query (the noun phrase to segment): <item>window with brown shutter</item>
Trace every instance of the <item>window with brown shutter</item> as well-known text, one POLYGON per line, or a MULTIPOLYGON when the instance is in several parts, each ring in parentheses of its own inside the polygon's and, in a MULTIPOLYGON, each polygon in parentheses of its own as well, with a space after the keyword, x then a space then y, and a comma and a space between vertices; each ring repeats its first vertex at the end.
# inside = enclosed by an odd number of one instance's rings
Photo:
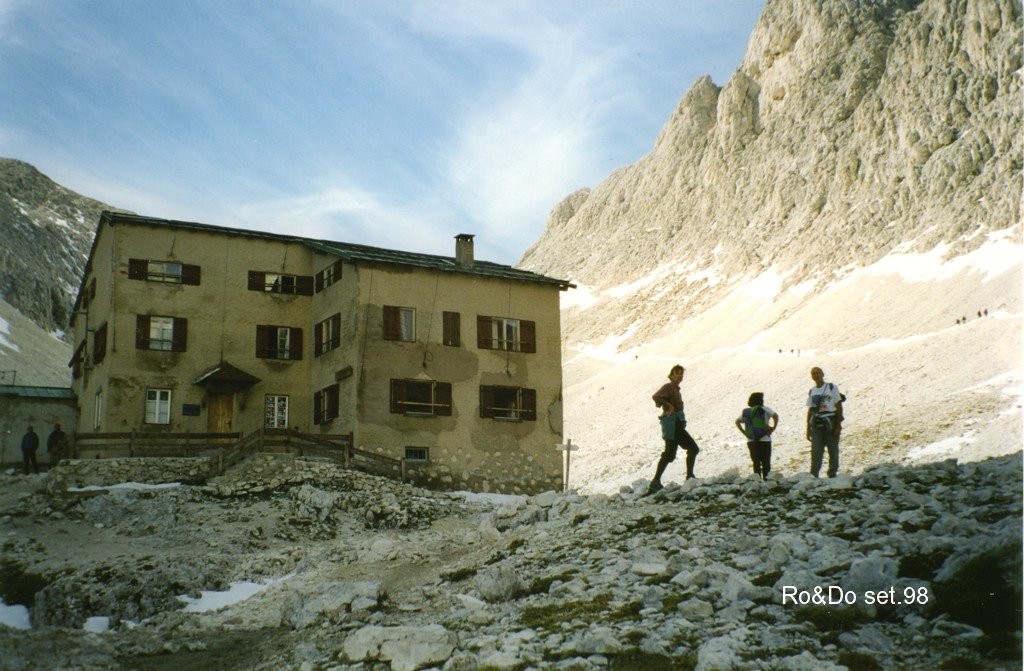
POLYGON ((314 415, 314 424, 323 424, 338 417, 340 408, 339 399, 339 385, 335 384, 324 388, 314 393, 314 401, 313 405, 314 415))
POLYGON ((461 345, 461 323, 460 313, 445 311, 443 314, 443 345, 457 347, 461 345))
POLYGON ((273 272, 255 271, 249 270, 248 275, 248 290, 282 294, 311 296, 314 291, 313 276, 298 276, 273 272))
POLYGON ((256 325, 256 358, 279 360, 302 360, 303 338, 302 329, 297 327, 266 325, 256 325))
POLYGON ((162 351, 185 352, 187 345, 187 319, 167 316, 153 315, 136 315, 136 349, 162 351))
POLYGON ((524 388, 505 386, 482 386, 480 388, 480 417, 485 418, 518 421, 536 421, 536 390, 524 388))
POLYGON ((392 379, 390 383, 390 412, 397 414, 443 416, 452 416, 452 387, 451 383, 428 380, 392 379))
POLYGON ((181 263, 177 261, 162 261, 146 259, 129 259, 129 270, 128 275, 129 279, 188 285, 200 285, 201 266, 181 263))
POLYGON ((138 280, 145 280, 148 272, 148 261, 144 259, 129 259, 128 276, 129 279, 138 280))
POLYGON ((382 330, 384 340, 412 342, 416 340, 416 317, 414 308, 393 306, 383 306, 382 330))
POLYGON ((107 324, 105 323, 95 331, 94 336, 93 359, 93 363, 96 364, 102 362, 105 357, 107 340, 107 324))
POLYGON ((83 340, 76 349, 71 360, 69 361, 69 365, 72 369, 72 373, 73 379, 78 379, 82 374, 83 363, 85 362, 85 352, 86 340, 83 340))
POLYGON ((341 321, 340 312, 316 324, 314 328, 314 355, 319 356, 327 352, 340 346, 340 325, 341 321))
POLYGON ((341 278, 342 267, 342 263, 339 259, 320 271, 315 276, 315 292, 319 292, 336 282, 341 278))

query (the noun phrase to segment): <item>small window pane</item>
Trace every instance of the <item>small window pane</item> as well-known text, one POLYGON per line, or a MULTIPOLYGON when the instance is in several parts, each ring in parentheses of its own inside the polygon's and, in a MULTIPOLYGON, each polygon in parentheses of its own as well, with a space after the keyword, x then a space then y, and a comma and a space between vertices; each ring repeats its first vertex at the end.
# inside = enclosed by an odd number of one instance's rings
POLYGON ((287 428, 288 422, 288 405, 289 397, 281 395, 267 395, 265 398, 265 428, 287 428))
POLYGON ((161 350, 170 351, 173 346, 173 318, 167 317, 150 317, 150 329, 149 348, 153 350, 161 350))
POLYGON ((425 462, 429 461, 429 449, 426 447, 413 447, 407 446, 405 449, 405 460, 413 462, 425 462))
POLYGON ((492 336, 495 349, 514 351, 519 351, 520 347, 520 324, 519 320, 514 319, 492 318, 492 336))
POLYGON ((171 391, 164 389, 147 389, 146 414, 146 423, 157 424, 168 424, 170 415, 171 391))
POLYGON ((410 308, 400 308, 400 338, 404 341, 415 341, 416 337, 415 332, 415 310, 410 308))
POLYGON ((153 281, 175 283, 180 283, 182 278, 182 264, 173 262, 166 262, 148 261, 147 266, 147 279, 153 281))
POLYGON ((290 359, 290 328, 284 327, 277 328, 277 359, 290 359))

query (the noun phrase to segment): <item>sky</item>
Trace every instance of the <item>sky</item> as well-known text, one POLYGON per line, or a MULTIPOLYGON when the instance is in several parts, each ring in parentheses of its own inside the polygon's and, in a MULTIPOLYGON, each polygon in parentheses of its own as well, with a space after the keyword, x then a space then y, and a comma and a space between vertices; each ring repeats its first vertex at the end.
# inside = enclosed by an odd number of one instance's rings
POLYGON ((57 182, 84 195, 144 215, 275 232, 453 256, 456 233, 476 234, 476 257, 514 265, 542 233, 550 209, 575 189, 597 186, 612 171, 646 156, 684 93, 705 73, 722 86, 739 66, 764 0, 599 0, 421 1, 159 0, 0 0, 0 156, 26 161, 57 182))

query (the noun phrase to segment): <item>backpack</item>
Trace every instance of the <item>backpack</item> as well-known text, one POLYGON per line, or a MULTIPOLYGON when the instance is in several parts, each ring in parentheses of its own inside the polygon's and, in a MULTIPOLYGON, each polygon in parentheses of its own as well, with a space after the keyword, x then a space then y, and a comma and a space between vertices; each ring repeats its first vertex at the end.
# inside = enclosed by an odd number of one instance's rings
POLYGON ((746 433, 749 439, 753 441, 759 440, 769 434, 766 414, 763 406, 756 406, 743 409, 743 415, 746 426, 746 433))
MULTIPOLYGON (((835 416, 841 424, 844 420, 844 409, 847 398, 845 394, 839 393, 839 401, 837 402, 837 406, 835 416)), ((827 388, 834 393, 836 389, 835 385, 830 382, 825 384, 827 388)), ((813 389, 813 387, 808 393, 809 397, 813 389)), ((829 428, 831 428, 831 422, 829 422, 829 428)))

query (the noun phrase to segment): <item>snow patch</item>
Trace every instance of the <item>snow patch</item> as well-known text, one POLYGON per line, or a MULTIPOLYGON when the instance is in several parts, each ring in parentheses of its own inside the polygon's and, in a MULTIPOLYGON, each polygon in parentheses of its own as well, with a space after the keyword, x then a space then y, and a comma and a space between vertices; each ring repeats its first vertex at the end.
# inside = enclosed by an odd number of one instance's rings
POLYGON ((457 496, 463 496, 467 501, 488 503, 494 506, 502 506, 508 504, 513 504, 519 501, 525 501, 526 496, 491 493, 477 493, 465 491, 457 491, 451 493, 457 496))
POLYGON ((624 363, 633 360, 635 348, 622 352, 618 351, 619 346, 635 332, 637 327, 634 323, 622 335, 608 335, 599 345, 587 345, 580 349, 577 355, 601 361, 613 363, 624 363))
POLYGON ((164 489, 180 487, 181 483, 176 482, 172 483, 151 484, 145 483, 128 482, 111 485, 93 485, 82 487, 68 487, 66 491, 73 492, 101 491, 108 490, 141 490, 164 489))
POLYGON ((938 441, 924 446, 912 449, 907 455, 907 458, 912 461, 930 461, 943 459, 955 456, 962 452, 964 448, 975 442, 976 438, 972 436, 965 435, 963 436, 956 436, 938 441))
POLYGON ((891 253, 863 271, 870 275, 899 275, 905 282, 912 283, 946 280, 964 272, 984 272, 982 282, 986 283, 1011 269, 1020 267, 1024 258, 1024 245, 1014 243, 1010 240, 1011 228, 987 235, 988 241, 976 250, 947 260, 946 256, 952 246, 945 242, 925 253, 891 253))
POLYGON ((595 295, 589 287, 583 285, 577 284, 576 289, 567 292, 562 296, 560 305, 561 309, 567 309, 576 307, 582 310, 586 310, 595 304, 600 301, 600 297, 595 295))
POLYGON ((244 581, 239 581, 231 584, 228 590, 219 592, 215 591, 201 591, 201 595, 198 599, 183 595, 177 596, 178 600, 186 603, 183 612, 207 612, 216 610, 239 603, 265 590, 271 586, 282 583, 294 576, 294 572, 277 579, 272 579, 263 584, 244 581))
POLYGON ((10 324, 0 316, 0 345, 16 352, 20 352, 20 347, 11 341, 8 337, 10 334, 10 324))
POLYGON ((95 633, 103 633, 109 631, 110 627, 110 618, 106 616, 95 616, 87 618, 83 626, 83 629, 88 632, 95 633))
POLYGON ((0 625, 16 629, 28 630, 32 628, 29 611, 27 607, 23 605, 6 605, 2 599, 0 599, 0 625))

